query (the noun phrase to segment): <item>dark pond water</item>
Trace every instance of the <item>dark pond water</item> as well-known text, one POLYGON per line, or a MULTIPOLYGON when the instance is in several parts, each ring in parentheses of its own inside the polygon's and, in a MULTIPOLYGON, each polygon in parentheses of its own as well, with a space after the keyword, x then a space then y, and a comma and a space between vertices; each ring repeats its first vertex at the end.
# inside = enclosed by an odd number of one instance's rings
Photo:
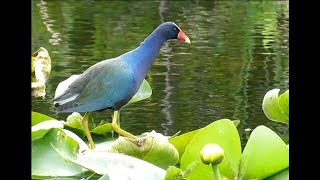
MULTIPOLYGON (((224 118, 241 120, 239 132, 243 142, 246 138, 245 133, 246 128, 253 129, 259 125, 265 125, 272 129, 286 141, 288 137, 288 125, 271 121, 266 118, 262 110, 261 105, 265 93, 274 88, 281 88, 281 93, 288 89, 289 68, 288 49, 288 38, 289 22, 288 1, 254 1, 250 2, 226 1, 96 1, 89 0, 83 1, 46 1, 32 0, 32 49, 34 53, 40 46, 48 49, 52 62, 52 69, 50 77, 47 83, 46 99, 32 98, 32 110, 60 119, 65 119, 70 113, 57 114, 54 109, 52 101, 55 89, 59 82, 74 74, 79 74, 87 68, 101 60, 117 56, 134 48, 160 24, 165 21, 174 21, 181 27, 191 40, 191 45, 175 41, 166 42, 146 78, 153 90, 152 96, 145 100, 129 105, 121 110, 121 127, 135 134, 139 134, 152 130, 171 136, 179 130, 183 133, 205 126, 211 122, 224 118)), ((111 121, 111 110, 98 113, 94 113, 93 117, 96 121, 103 120, 111 121)))

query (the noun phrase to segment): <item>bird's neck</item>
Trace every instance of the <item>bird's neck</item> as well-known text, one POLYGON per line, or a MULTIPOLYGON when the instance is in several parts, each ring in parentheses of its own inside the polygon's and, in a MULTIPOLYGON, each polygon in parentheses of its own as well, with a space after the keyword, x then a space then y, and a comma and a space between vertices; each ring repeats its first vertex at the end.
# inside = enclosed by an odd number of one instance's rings
POLYGON ((145 78, 146 75, 154 61, 160 50, 160 49, 164 43, 167 39, 165 37, 161 36, 161 34, 155 30, 155 31, 148 36, 140 45, 140 46, 130 52, 131 56, 129 64, 136 67, 133 69, 135 69, 140 73, 138 73, 140 78, 145 78))
POLYGON ((141 66, 143 64, 145 65, 149 68, 153 63, 160 50, 160 49, 164 43, 167 39, 162 36, 161 35, 160 33, 155 30, 155 31, 148 36, 140 45, 137 49, 137 52, 142 55, 142 58, 138 60, 141 66))

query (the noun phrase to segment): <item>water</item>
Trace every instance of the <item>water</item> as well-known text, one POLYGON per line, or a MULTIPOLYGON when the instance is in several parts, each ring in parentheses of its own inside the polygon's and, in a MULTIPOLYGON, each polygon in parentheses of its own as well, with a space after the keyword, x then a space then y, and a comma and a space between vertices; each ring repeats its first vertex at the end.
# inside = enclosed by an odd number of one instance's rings
MULTIPOLYGON (((52 61, 52 69, 50 77, 47 83, 47 94, 45 99, 37 98, 32 98, 32 110, 60 119, 65 119, 70 113, 57 114, 54 109, 52 101, 55 89, 60 82, 73 74, 79 74, 92 65, 104 59, 115 57, 136 47, 161 23, 165 21, 174 21, 180 26, 191 40, 191 44, 174 41, 166 42, 146 78, 153 90, 152 96, 145 100, 129 105, 121 110, 121 127, 136 135, 147 131, 155 130, 166 135, 172 135, 179 131, 183 133, 202 127, 216 120, 225 118, 242 120, 238 128, 243 142, 247 139, 244 129, 248 128, 253 129, 259 125, 268 126, 287 142, 288 136, 288 125, 271 121, 266 118, 262 110, 261 105, 265 93, 274 88, 281 88, 281 93, 288 89, 289 68, 288 50, 289 12, 288 1, 253 1, 249 2, 227 1, 92 1, 50 1, 32 0, 32 48, 33 52, 42 46, 48 50, 52 61)), ((111 110, 92 114, 95 121, 106 120, 111 122, 111 110)))

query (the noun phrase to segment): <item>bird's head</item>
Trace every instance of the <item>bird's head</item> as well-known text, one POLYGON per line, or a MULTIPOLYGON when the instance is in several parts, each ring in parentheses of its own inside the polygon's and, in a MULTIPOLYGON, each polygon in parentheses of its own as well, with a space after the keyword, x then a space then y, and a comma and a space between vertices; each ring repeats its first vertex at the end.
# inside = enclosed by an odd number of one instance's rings
POLYGON ((187 43, 191 43, 191 41, 190 40, 180 28, 180 27, 173 22, 167 22, 163 23, 157 28, 160 29, 164 36, 165 36, 169 39, 177 39, 181 41, 183 41, 187 43))

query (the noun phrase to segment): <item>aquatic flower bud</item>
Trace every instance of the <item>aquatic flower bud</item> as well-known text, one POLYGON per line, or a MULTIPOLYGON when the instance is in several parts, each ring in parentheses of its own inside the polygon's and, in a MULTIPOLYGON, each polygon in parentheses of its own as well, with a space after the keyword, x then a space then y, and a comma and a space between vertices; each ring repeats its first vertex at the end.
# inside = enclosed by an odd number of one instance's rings
POLYGON ((207 144, 201 149, 200 153, 200 157, 202 162, 207 165, 211 164, 216 165, 221 163, 224 157, 224 150, 217 144, 207 144))

